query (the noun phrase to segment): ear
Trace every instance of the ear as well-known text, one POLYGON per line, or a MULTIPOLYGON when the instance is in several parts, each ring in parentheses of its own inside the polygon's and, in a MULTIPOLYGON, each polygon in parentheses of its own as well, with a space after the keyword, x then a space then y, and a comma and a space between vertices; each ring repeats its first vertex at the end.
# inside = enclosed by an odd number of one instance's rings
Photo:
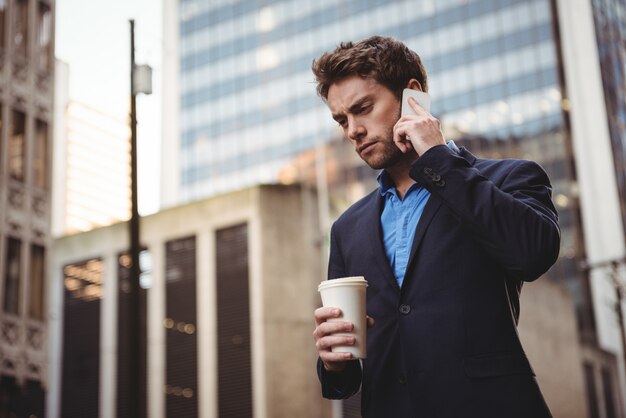
POLYGON ((422 87, 420 83, 417 79, 411 78, 413 79, 410 79, 407 85, 407 88, 415 90, 423 91, 422 87))

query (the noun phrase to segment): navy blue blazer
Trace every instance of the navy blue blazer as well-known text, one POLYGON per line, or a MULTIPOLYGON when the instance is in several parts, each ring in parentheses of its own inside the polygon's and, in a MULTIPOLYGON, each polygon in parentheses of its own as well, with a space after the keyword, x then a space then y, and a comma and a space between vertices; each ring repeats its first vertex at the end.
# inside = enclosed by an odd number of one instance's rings
POLYGON ((361 363, 352 360, 342 373, 327 372, 318 360, 318 370, 324 398, 339 399, 349 397, 361 389, 363 417, 417 417, 538 418, 551 417, 515 329, 519 316, 519 297, 523 281, 533 281, 547 271, 557 258, 561 244, 557 213, 551 201, 551 187, 548 177, 539 165, 531 161, 478 159, 462 147, 459 154, 442 145, 430 149, 412 165, 410 176, 429 190, 431 195, 418 224, 402 289, 397 283, 383 247, 380 218, 384 201, 378 189, 351 206, 332 226, 329 278, 363 275, 368 281, 367 313, 376 320, 376 326, 368 330, 367 342, 368 358, 361 363))

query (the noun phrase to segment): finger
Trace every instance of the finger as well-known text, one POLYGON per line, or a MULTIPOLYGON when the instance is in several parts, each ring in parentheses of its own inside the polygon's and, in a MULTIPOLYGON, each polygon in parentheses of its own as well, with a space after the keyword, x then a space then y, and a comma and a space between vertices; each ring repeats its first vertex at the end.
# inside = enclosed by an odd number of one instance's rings
POLYGON ((402 153, 407 153, 411 149, 409 140, 407 140, 406 135, 400 126, 398 121, 394 127, 393 136, 393 140, 396 145, 402 153))
POLYGON ((374 318, 367 316, 367 327, 370 328, 374 327, 376 322, 374 318))
POLYGON ((413 97, 409 97, 408 102, 411 107, 416 113, 418 115, 428 115, 428 111, 421 106, 413 97))
POLYGON ((353 359, 352 354, 345 352, 332 352, 328 351, 319 353, 320 358, 325 364, 327 369, 337 368, 339 364, 353 359))
POLYGON ((404 154, 408 152, 409 150, 409 149, 405 141, 401 140, 399 141, 395 141, 395 143, 399 150, 404 154))
POLYGON ((354 336, 350 335, 331 335, 320 339, 316 341, 316 348, 318 352, 331 351, 332 347, 339 346, 351 346, 355 344, 356 340, 354 336))
POLYGON ((332 318, 337 318, 341 316, 341 310, 337 308, 333 307, 321 307, 316 309, 314 313, 315 320, 317 325, 318 325, 332 318))
POLYGON ((353 332, 354 328, 353 324, 349 322, 337 321, 330 322, 324 322, 318 325, 315 329, 313 333, 313 337, 317 340, 333 334, 346 333, 353 332))

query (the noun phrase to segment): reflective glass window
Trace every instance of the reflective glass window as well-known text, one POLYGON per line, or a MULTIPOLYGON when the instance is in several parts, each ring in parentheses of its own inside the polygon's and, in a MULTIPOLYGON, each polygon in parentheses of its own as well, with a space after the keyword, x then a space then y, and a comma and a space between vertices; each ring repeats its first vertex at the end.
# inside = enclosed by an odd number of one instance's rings
POLYGON ((4 286, 4 311, 13 314, 18 314, 20 305, 20 291, 22 276, 22 263, 21 259, 22 251, 22 242, 19 238, 9 237, 6 240, 6 254, 5 263, 4 286))
POLYGON ((23 181, 25 175, 26 153, 25 135, 26 125, 26 116, 24 112, 16 110, 11 112, 11 122, 9 131, 8 146, 8 169, 10 177, 19 181, 23 181))
POLYGON ((44 318, 45 283, 45 249, 42 245, 36 244, 31 244, 30 255, 30 267, 29 294, 29 317, 40 320, 44 318))
POLYGON ((48 132, 48 127, 47 123, 37 119, 36 124, 35 143, 33 157, 33 185, 42 189, 46 189, 48 184, 48 149, 49 145, 48 132))
POLYGON ((0 0, 0 49, 4 49, 5 47, 5 30, 7 23, 7 5, 8 1, 6 0, 0 0))
POLYGON ((15 7, 13 23, 13 41, 15 52, 19 55, 25 57, 27 56, 28 38, 28 0, 16 0, 15 7))
POLYGON ((40 1, 38 4, 38 15, 37 30, 38 64, 40 68, 46 70, 50 69, 53 58, 52 43, 52 15, 51 8, 47 3, 40 1))

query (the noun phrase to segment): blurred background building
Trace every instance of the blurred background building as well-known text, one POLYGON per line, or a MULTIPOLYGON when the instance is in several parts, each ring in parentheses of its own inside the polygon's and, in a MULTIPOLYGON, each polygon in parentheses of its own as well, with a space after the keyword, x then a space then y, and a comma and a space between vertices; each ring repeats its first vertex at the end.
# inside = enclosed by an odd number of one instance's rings
MULTIPOLYGON (((433 114, 442 120, 445 135, 480 156, 495 158, 527 158, 539 161, 551 177, 563 234, 560 259, 543 279, 524 287, 519 331, 554 417, 623 418, 626 414, 624 356, 616 307, 625 278, 626 174, 626 7, 622 0, 250 0, 163 0, 163 111, 162 212, 142 219, 141 350, 144 358, 141 395, 151 417, 239 416, 246 417, 358 417, 358 398, 332 403, 321 400, 315 374, 311 313, 318 302, 315 286, 323 277, 328 231, 333 218, 375 186, 375 176, 345 143, 316 91, 310 68, 313 59, 342 42, 378 34, 398 37, 421 55, 429 73, 433 114), (302 186, 254 186, 264 183, 302 186)), ((0 121, 0 214, 0 416, 45 416, 56 417, 126 417, 128 408, 126 323, 129 315, 128 288, 129 265, 127 227, 122 223, 55 240, 53 256, 51 232, 73 232, 123 220, 128 213, 127 129, 118 120, 67 99, 68 68, 59 62, 54 88, 54 0, 0 0, 0 121), (79 223, 70 222, 71 202, 93 211, 79 223), (72 199, 70 178, 84 182, 72 199), (53 153, 55 181, 50 180, 53 153), (53 124, 56 150, 50 140, 53 124)))
MULTIPOLYGON (((150 259, 143 265, 141 314, 146 319, 140 337, 147 380, 144 397, 150 417, 329 417, 329 404, 321 401, 320 388, 313 371, 317 358, 311 344, 311 312, 318 306, 316 286, 321 273, 320 248, 315 242, 318 232, 313 192, 294 186, 262 186, 239 191, 169 209, 143 219, 144 259, 150 259)), ((54 317, 51 323, 51 360, 48 416, 68 417, 128 417, 128 398, 125 329, 128 319, 128 231, 124 223, 56 240, 52 272, 54 317)))
POLYGON ((130 219, 130 130, 126 120, 120 120, 90 106, 71 100, 69 93, 70 68, 66 63, 57 60, 55 82, 55 140, 52 152, 54 165, 52 196, 54 208, 52 223, 52 232, 55 237, 87 230, 130 219))
POLYGON ((43 416, 47 382, 47 339, 46 266, 50 252, 51 170, 50 166, 52 141, 54 69, 54 0, 15 0, 0 2, 0 211, 1 217, 0 226, 0 416, 43 416))

